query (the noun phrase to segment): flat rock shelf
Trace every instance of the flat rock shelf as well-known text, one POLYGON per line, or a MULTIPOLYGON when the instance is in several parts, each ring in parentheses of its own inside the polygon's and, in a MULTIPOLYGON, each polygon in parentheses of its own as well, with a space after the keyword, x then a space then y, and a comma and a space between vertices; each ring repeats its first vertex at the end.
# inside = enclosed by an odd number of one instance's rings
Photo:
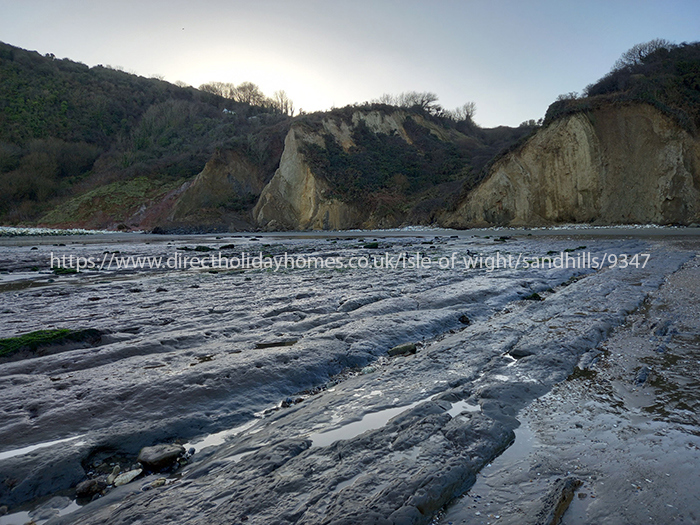
POLYGON ((0 504, 7 507, 0 523, 96 524, 159 523, 207 524, 532 523, 555 517, 565 523, 661 522, 667 517, 698 519, 700 504, 690 490, 678 491, 680 470, 687 481, 699 470, 695 386, 682 395, 680 385, 694 385, 698 356, 697 238, 668 229, 648 236, 634 229, 608 232, 577 229, 566 232, 488 231, 335 232, 324 234, 226 234, 191 236, 129 236, 13 237, 0 240, 0 338, 10 338, 41 330, 98 330, 99 340, 60 344, 0 361, 0 504), (234 259, 244 253, 270 261, 312 257, 343 262, 325 266, 239 268, 130 266, 86 267, 72 274, 51 271, 52 257, 126 261, 130 257, 190 257, 234 259), (92 501, 73 500, 77 484, 118 464, 130 480, 96 494, 92 501), (179 461, 161 473, 137 463, 141 448, 172 444, 179 461), (401 254, 432 260, 432 266, 411 267, 401 263, 401 254), (559 258, 579 263, 547 265, 544 261, 559 258), (677 462, 666 455, 673 448, 684 451, 677 462), (352 258, 367 260, 367 267, 346 265, 352 258), (602 268, 585 264, 592 259, 608 261, 602 268), (637 264, 620 264, 638 254, 637 264))

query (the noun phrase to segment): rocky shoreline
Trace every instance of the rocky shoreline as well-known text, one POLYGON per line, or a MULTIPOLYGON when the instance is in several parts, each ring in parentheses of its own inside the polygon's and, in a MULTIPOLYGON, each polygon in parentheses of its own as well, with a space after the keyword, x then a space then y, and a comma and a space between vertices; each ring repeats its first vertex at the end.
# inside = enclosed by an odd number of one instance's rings
MULTIPOLYGON (((625 324, 664 282, 695 255, 692 241, 584 238, 590 252, 650 252, 647 268, 480 272, 321 272, 317 271, 218 273, 140 272, 71 276, 4 291, 6 326, 44 326, 70 304, 72 317, 104 332, 103 344, 0 365, 4 442, 16 444, 11 449, 72 434, 76 440, 0 460, 1 500, 12 512, 35 497, 47 497, 85 482, 87 459, 117 453, 135 457, 144 446, 177 442, 196 452, 174 476, 143 475, 67 515, 53 516, 48 523, 159 523, 168 519, 181 523, 430 523, 438 512, 457 512, 443 507, 478 483, 478 473, 508 449, 526 417, 571 382, 566 379, 607 343, 614 328, 625 324), (35 319, 26 319, 29 310, 39 312, 35 319), (32 310, 43 303, 47 310, 32 310)), ((539 254, 576 249, 583 237, 549 238, 434 237, 423 234, 407 238, 378 238, 375 242, 384 250, 430 249, 437 257, 454 252, 539 254)), ((367 250, 355 240, 276 239, 266 249, 321 253, 367 250)), ((20 265, 18 257, 6 246, 3 263, 20 265)), ((553 411, 542 424, 569 410, 550 402, 553 411)), ((166 241, 157 246, 136 246, 143 250, 163 249, 166 241)), ((566 519, 579 510, 575 498, 566 519)), ((236 248, 260 243, 250 238, 236 248)), ((538 422, 525 422, 536 433, 538 422)))
POLYGON ((700 422, 697 409, 700 398, 696 371, 699 363, 700 313, 700 259, 696 257, 667 279, 632 315, 605 340, 585 354, 572 375, 518 414, 522 425, 517 431, 516 444, 484 470, 476 483, 467 493, 441 512, 438 524, 487 523, 511 524, 539 523, 541 517, 557 505, 549 495, 560 494, 562 479, 574 479, 579 483, 562 523, 570 524, 604 523, 608 524, 694 522, 700 517, 700 502, 694 489, 698 482, 697 466, 700 459, 700 422))

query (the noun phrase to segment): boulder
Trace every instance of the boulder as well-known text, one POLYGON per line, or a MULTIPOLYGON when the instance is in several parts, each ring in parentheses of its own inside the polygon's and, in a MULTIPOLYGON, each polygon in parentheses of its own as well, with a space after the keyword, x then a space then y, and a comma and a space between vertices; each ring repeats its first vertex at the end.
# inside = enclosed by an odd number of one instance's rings
POLYGON ((137 459, 142 465, 148 469, 157 471, 173 465, 180 456, 184 455, 185 449, 181 445, 171 444, 161 444, 144 448, 140 452, 137 459))
POLYGON ((101 494, 103 490, 107 487, 107 483, 100 479, 89 479, 79 483, 76 487, 76 496, 79 498, 91 498, 97 494, 101 494))
POLYGON ((388 351, 388 355, 393 357, 394 356, 414 354, 416 353, 417 348, 415 343, 404 343, 406 344, 399 345, 389 350, 388 351))

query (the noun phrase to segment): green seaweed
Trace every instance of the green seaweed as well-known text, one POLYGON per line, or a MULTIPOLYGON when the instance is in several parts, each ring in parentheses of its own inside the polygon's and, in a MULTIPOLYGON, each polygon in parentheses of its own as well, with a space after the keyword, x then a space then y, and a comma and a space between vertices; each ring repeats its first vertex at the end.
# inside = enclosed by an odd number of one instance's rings
POLYGON ((68 329, 53 329, 51 330, 41 330, 32 332, 18 336, 0 339, 0 356, 6 356, 21 350, 27 350, 34 352, 39 348, 45 346, 70 342, 98 342, 100 337, 100 331, 93 329, 88 329, 75 331, 68 329))
POLYGON ((78 273, 77 269, 68 267, 58 267, 53 269, 53 273, 57 275, 65 275, 74 274, 78 273))

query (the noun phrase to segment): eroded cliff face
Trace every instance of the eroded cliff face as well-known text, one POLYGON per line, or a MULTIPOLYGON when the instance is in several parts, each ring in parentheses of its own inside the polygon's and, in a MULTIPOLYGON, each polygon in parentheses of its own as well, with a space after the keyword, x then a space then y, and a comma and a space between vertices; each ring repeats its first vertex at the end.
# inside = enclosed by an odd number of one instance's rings
POLYGON ((407 114, 399 111, 389 114, 377 111, 353 113, 350 120, 327 118, 322 121, 320 130, 310 131, 302 125, 293 125, 285 140, 285 147, 280 161, 280 165, 274 176, 264 189, 253 211, 253 218, 259 226, 269 230, 288 229, 301 230, 316 229, 345 229, 383 225, 382 220, 374 216, 370 210, 362 209, 332 197, 328 182, 313 172, 303 153, 303 144, 314 144, 325 148, 323 135, 330 134, 346 152, 355 145, 352 136, 353 130, 362 121, 372 133, 397 134, 407 142, 412 143, 403 126, 407 114))
POLYGON ((260 194, 265 184, 264 176, 259 167, 235 150, 221 150, 212 157, 174 205, 168 219, 171 223, 236 223, 236 214, 245 216, 244 212, 260 194))
POLYGON ((662 224, 686 224, 697 222, 700 217, 700 141, 682 129, 668 117, 649 105, 637 104, 625 106, 612 106, 563 118, 541 130, 522 147, 497 162, 484 182, 467 196, 454 213, 446 215, 444 226, 463 227, 491 225, 536 226, 557 223, 584 222, 598 224, 653 223, 662 224))
MULTIPOLYGON (((304 142, 311 142, 324 145, 320 135, 306 132, 299 126, 293 126, 285 140, 285 147, 280 161, 280 165, 273 178, 264 189, 253 211, 253 216, 258 225, 270 230, 287 229, 335 229, 354 225, 359 219, 359 213, 345 203, 327 198, 328 186, 323 180, 313 174, 300 149, 304 142)), ((334 133, 349 140, 349 134, 337 127, 334 133)))

